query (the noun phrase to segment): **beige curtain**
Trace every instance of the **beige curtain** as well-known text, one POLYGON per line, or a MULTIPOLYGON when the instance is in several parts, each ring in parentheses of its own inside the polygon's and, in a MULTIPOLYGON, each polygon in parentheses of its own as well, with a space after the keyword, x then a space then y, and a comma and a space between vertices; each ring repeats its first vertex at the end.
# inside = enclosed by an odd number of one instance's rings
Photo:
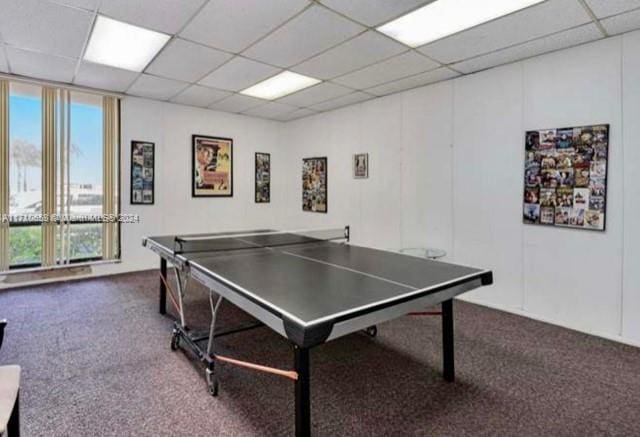
POLYGON ((60 265, 69 263, 70 255, 70 224, 68 218, 70 214, 70 177, 69 170, 70 142, 69 133, 70 111, 70 91, 65 89, 60 89, 59 94, 57 107, 58 113, 58 143, 57 166, 57 175, 56 186, 57 184, 58 202, 57 209, 61 219, 57 231, 57 258, 60 265))
MULTIPOLYGON (((0 216, 4 217, 9 214, 9 82, 0 80, 0 216)), ((0 219, 0 272, 9 269, 9 260, 10 256, 9 249, 9 222, 0 219)))
MULTIPOLYGON (((53 88, 44 87, 42 94, 42 115, 43 119, 42 156, 42 213, 46 216, 52 217, 57 213, 56 202, 56 163, 57 149, 56 145, 57 116, 56 112, 57 90, 53 88)), ((52 266, 56 264, 56 224, 52 219, 43 223, 42 228, 42 267, 52 266)))

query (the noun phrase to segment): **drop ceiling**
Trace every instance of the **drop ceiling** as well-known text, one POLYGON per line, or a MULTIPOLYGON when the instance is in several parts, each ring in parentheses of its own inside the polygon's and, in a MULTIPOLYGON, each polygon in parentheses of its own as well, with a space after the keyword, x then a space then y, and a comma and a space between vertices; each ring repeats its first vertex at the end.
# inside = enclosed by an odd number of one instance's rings
POLYGON ((412 49, 378 32, 376 27, 433 1, 431 0, 0 0, 0 72, 229 112, 282 121, 287 121, 417 87, 640 28, 640 0, 550 0, 423 46, 412 49), (141 74, 92 63, 82 60, 97 14, 171 35, 171 40, 141 74), (319 84, 271 102, 242 95, 239 91, 284 71, 289 70, 323 80, 319 84))

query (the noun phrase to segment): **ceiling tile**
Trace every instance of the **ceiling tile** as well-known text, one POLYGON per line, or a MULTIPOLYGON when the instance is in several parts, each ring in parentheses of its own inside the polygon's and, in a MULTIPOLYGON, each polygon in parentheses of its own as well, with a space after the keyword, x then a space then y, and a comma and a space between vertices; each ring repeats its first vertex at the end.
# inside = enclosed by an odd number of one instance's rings
POLYGON ((434 0, 320 0, 323 4, 368 26, 373 27, 396 18, 434 0))
POLYGON ((67 7, 41 0, 0 0, 0 25, 1 33, 5 42, 14 47, 34 50, 53 55, 79 58, 90 29, 91 19, 89 12, 67 7))
POLYGON ((439 64, 413 51, 409 51, 382 62, 343 76, 333 80, 333 81, 352 88, 361 89, 369 88, 380 84, 437 68, 439 64))
POLYGON ((238 94, 234 94, 229 97, 224 99, 209 106, 211 109, 223 111, 236 113, 268 103, 268 101, 251 97, 238 94))
POLYGON ((405 51, 407 47, 373 31, 369 31, 296 66, 292 70, 320 79, 329 79, 358 69, 405 51))
POLYGON ((226 90, 239 91, 244 89, 262 80, 277 74, 282 70, 259 62, 236 56, 233 59, 214 71, 199 82, 200 84, 226 90))
POLYGON ((139 73, 89 62, 82 62, 74 80, 74 84, 95 88, 119 92, 124 92, 132 83, 137 77, 139 73))
POLYGON ((441 81, 459 76, 461 75, 445 67, 443 67, 438 69, 402 79, 365 90, 369 93, 379 96, 387 95, 441 81))
POLYGON ((154 76, 146 74, 142 74, 127 91, 127 94, 161 100, 166 100, 177 94, 187 86, 186 83, 154 76))
POLYGON ((595 40, 604 37, 596 25, 592 23, 569 30, 512 47, 494 52, 474 58, 452 65, 452 68, 466 74, 486 69, 492 67, 528 58, 548 52, 581 44, 586 42, 595 40))
POLYGON ((375 96, 365 93, 356 91, 356 92, 314 105, 309 108, 310 109, 318 111, 326 111, 357 103, 371 99, 375 97, 375 96))
POLYGON ((309 5, 309 0, 280 0, 276 1, 254 0, 211 0, 188 25, 181 34, 185 38, 231 52, 238 53, 277 27, 309 5))
POLYGON ((171 99, 172 102, 201 107, 207 107, 213 103, 223 99, 231 94, 230 92, 219 90, 197 85, 193 85, 178 95, 171 99))
POLYGON ((247 50, 244 54, 248 57, 272 64, 287 67, 294 65, 352 37, 365 29, 341 16, 334 13, 320 6, 314 5, 247 50))
POLYGON ((110 17, 132 24, 158 31, 170 34, 174 34, 181 30, 188 21, 198 10, 203 4, 207 0, 103 0, 99 9, 101 13, 110 17))
POLYGON ((635 11, 628 13, 618 15, 607 19, 601 20, 601 23, 610 35, 614 35, 638 29, 640 29, 640 10, 635 10, 635 11))
POLYGON ((11 69, 11 73, 34 78, 69 83, 73 78, 76 64, 76 60, 27 51, 10 47, 6 47, 7 55, 11 69))
POLYGON ((229 59, 233 55, 198 44, 179 39, 174 39, 168 44, 147 68, 147 72, 160 76, 194 83, 229 59))
POLYGON ((308 106, 328 100, 344 95, 352 93, 354 91, 349 88, 327 82, 324 82, 314 86, 284 97, 278 100, 278 102, 292 105, 302 107, 308 106))
POLYGON ((549 0, 540 4, 474 28, 423 46, 419 50, 434 59, 444 63, 452 63, 500 49, 591 22, 591 18, 578 0, 549 0))
POLYGON ((0 44, 0 71, 3 72, 8 72, 9 70, 4 51, 4 47, 0 44))
POLYGON ((48 0, 55 3, 56 3, 73 7, 85 9, 91 11, 95 11, 100 1, 101 0, 48 0))
POLYGON ((242 112, 243 114, 252 116, 272 119, 283 116, 285 114, 291 113, 297 109, 296 107, 279 103, 271 102, 264 105, 259 106, 242 112))
POLYGON ((300 108, 288 113, 286 113, 273 118, 280 121, 289 121, 305 117, 312 115, 317 114, 317 112, 307 108, 300 108))
POLYGON ((640 8, 640 0, 586 0, 587 4, 598 18, 602 18, 607 17, 629 11, 635 9, 640 8))

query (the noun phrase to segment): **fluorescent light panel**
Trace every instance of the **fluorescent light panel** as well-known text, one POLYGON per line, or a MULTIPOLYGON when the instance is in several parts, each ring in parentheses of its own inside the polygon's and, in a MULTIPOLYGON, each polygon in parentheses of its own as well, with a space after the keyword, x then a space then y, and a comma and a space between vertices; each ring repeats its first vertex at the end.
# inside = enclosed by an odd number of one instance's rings
POLYGON ((85 52, 84 59, 92 62, 134 71, 141 72, 164 46, 171 37, 168 35, 118 21, 99 15, 94 26, 88 46, 85 52))
POLYGON ((377 28, 381 32, 411 47, 417 47, 506 15, 547 0, 437 0, 429 4, 377 28))
POLYGON ((313 78, 289 71, 283 71, 283 72, 248 88, 239 92, 242 94, 268 100, 274 100, 287 95, 301 90, 321 82, 320 80, 313 78))

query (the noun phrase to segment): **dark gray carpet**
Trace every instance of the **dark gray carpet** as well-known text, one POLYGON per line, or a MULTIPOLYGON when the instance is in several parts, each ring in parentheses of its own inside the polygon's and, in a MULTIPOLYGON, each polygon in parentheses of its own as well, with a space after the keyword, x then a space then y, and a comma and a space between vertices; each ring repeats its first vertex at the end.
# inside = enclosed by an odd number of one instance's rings
MULTIPOLYGON (((459 303, 455 306, 457 382, 450 384, 441 379, 440 318, 407 316, 380 326, 376 340, 359 333, 330 343, 312 351, 312 424, 315 435, 456 435, 612 435, 623 436, 640 435, 640 350, 471 304, 459 303)), ((218 399, 208 396, 201 366, 182 352, 169 351, 171 320, 157 313, 157 272, 147 272, 55 285, 0 291, 0 316, 10 320, 0 362, 23 365, 22 413, 23 433, 27 436, 150 435, 178 435, 205 436, 290 435, 293 431, 293 385, 289 380, 226 366, 221 369, 221 391, 218 399)), ((222 339, 219 353, 282 368, 291 368, 292 352, 286 341, 266 328, 222 339)), ((188 302, 188 308, 198 314, 191 324, 208 324, 208 304, 205 293, 195 292, 188 302)), ((222 307, 221 324, 242 322, 248 317, 229 305, 222 307)))

